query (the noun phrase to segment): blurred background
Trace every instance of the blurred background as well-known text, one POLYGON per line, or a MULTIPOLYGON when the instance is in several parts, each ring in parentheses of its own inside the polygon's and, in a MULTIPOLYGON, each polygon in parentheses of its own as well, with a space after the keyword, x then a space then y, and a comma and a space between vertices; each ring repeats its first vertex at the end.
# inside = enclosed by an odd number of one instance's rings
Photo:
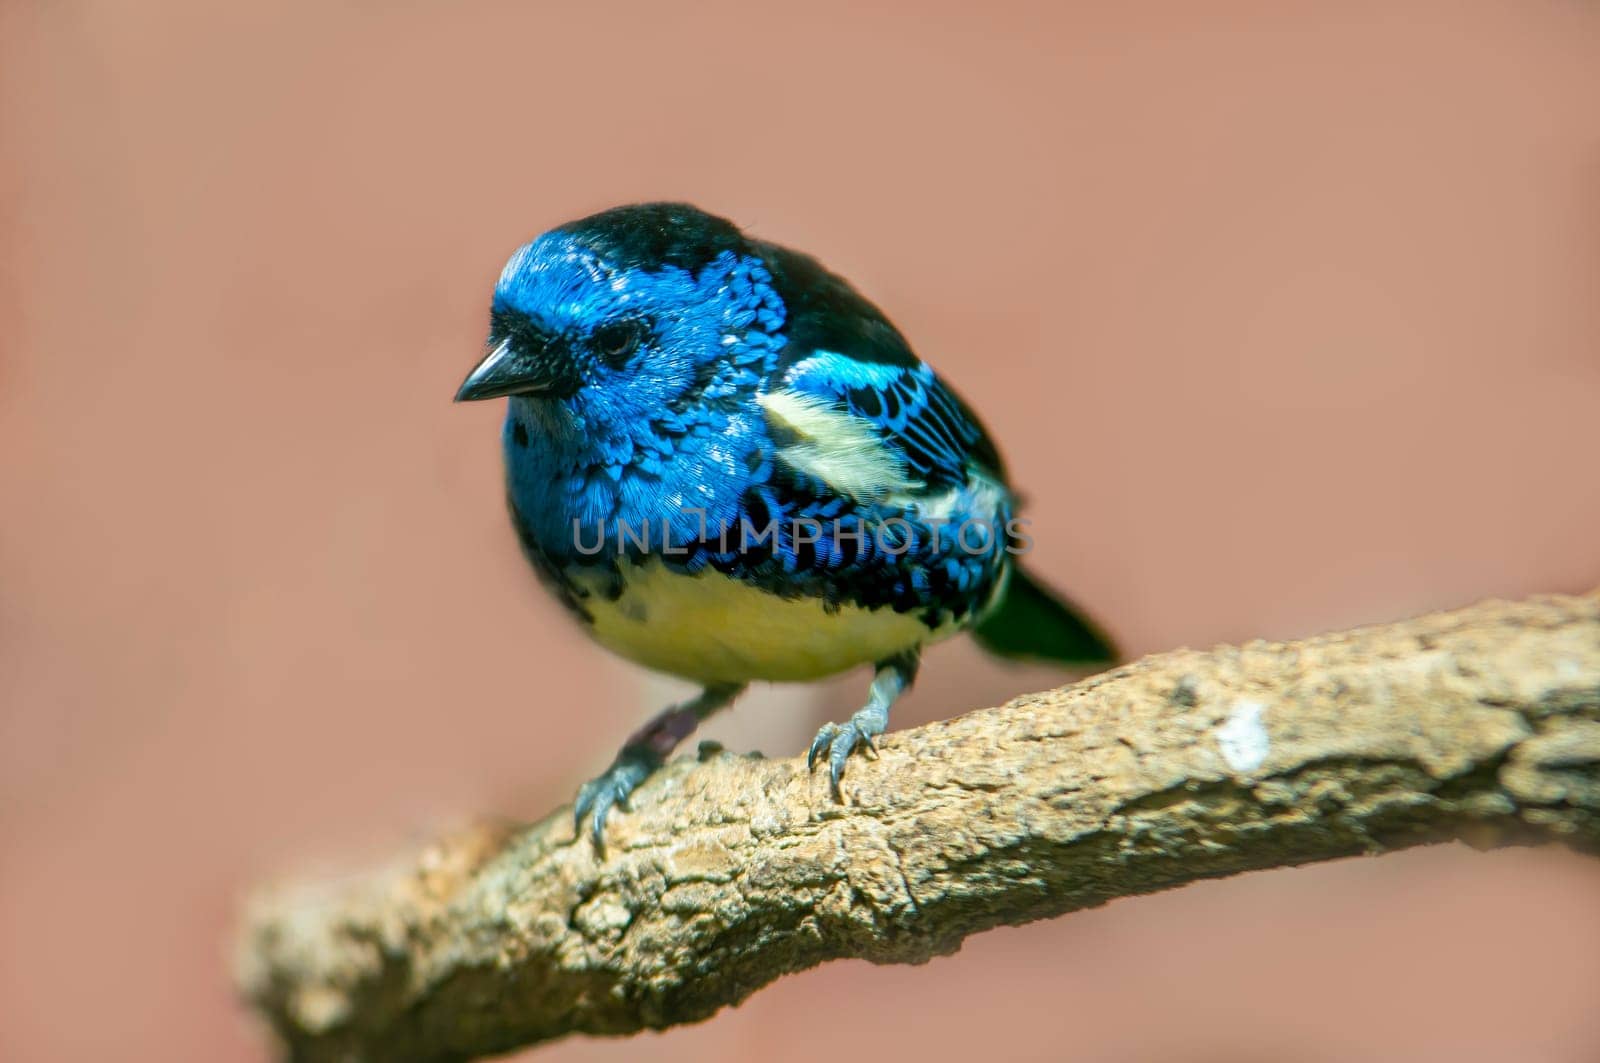
MULTIPOLYGON (((1311 633, 1474 601, 1600 585, 1600 6, 1575 0, 1360 3, 805 5, 803 15, 747 4, 253 4, 7 0, 0 8, 0 1042, 4 1060, 263 1060, 267 1053, 228 983, 229 930, 249 882, 360 864, 474 812, 536 817, 567 798, 670 691, 584 641, 525 569, 502 511, 495 405, 452 407, 451 393, 479 353, 493 281, 511 248, 550 226, 625 200, 685 198, 816 255, 857 282, 985 414, 1031 501, 1036 565, 1105 620, 1133 653, 1311 633)), ((1550 852, 1479 854, 1448 848, 1221 881, 972 940, 960 955, 906 970, 840 962, 784 981, 704 1025, 622 1042, 572 1040, 540 1051, 540 1060, 815 1058, 1249 1061, 1600 1060, 1600 867, 1550 852)), ((856 707, 865 675, 818 689, 761 692, 705 732, 733 747, 797 754, 822 719, 856 707)), ((896 725, 917 724, 1059 681, 1051 672, 1005 670, 962 643, 933 652, 896 725)))

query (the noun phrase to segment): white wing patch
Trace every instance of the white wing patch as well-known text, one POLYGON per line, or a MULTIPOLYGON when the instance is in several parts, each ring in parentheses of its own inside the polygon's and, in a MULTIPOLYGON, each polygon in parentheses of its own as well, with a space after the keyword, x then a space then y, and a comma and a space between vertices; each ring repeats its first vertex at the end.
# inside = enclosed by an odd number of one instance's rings
POLYGON ((951 521, 963 513, 974 519, 995 523, 1002 508, 1011 497, 1004 486, 975 464, 969 462, 965 469, 967 480, 966 485, 951 488, 938 494, 902 497, 897 500, 908 506, 914 506, 916 515, 929 520, 951 521))
POLYGON ((781 388, 758 397, 769 421, 793 436, 793 441, 781 445, 776 456, 792 468, 823 481, 839 493, 859 500, 873 500, 905 494, 923 485, 909 476, 903 458, 887 447, 872 422, 837 409, 829 400, 781 388))

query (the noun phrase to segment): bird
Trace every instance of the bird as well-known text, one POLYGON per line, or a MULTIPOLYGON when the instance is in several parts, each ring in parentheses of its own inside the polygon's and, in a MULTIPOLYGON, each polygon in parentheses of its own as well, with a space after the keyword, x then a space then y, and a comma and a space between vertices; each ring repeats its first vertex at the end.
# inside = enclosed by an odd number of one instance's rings
POLYGON ((682 202, 621 205, 550 229, 512 252, 494 287, 485 352, 454 395, 457 402, 508 398, 501 436, 508 510, 523 552, 543 583, 600 646, 649 669, 692 680, 700 693, 657 714, 625 741, 608 768, 577 790, 574 827, 603 851, 606 821, 699 725, 756 681, 807 682, 868 665, 873 671, 864 706, 846 720, 822 725, 806 752, 809 771, 825 761, 834 801, 852 754, 875 751, 894 704, 915 681, 924 647, 966 630, 991 653, 1082 668, 1111 664, 1117 649, 1101 627, 1023 568, 1031 540, 996 444, 967 402, 921 358, 878 306, 812 256, 748 235, 733 222, 682 202))

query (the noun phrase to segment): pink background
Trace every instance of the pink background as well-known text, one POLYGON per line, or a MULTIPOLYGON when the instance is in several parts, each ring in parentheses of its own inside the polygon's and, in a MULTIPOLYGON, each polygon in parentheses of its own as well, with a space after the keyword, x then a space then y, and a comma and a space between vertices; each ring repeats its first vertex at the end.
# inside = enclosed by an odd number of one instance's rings
MULTIPOLYGON (((661 696, 661 686, 587 644, 525 571, 501 511, 495 408, 447 401, 479 349, 492 281, 510 248, 548 226, 623 200, 685 197, 816 254, 861 284, 985 413, 1033 504, 1038 568, 1100 613, 1133 652, 1307 633, 1498 596, 1600 584, 1600 284, 1600 7, 1574 0, 1360 4, 916 5, 806 4, 800 17, 750 5, 253 4, 10 1, 0 12, 0 743, 0 1056, 8 1060, 257 1060, 265 1053, 226 980, 229 928, 242 890, 260 877, 359 863, 475 810, 535 816, 568 796, 661 696)), ((1551 854, 1441 850, 1228 880, 972 940, 961 955, 912 970, 840 963, 786 980, 705 1025, 627 1042, 567 1041, 539 1059, 903 1059, 1591 1061, 1600 1057, 1600 865, 1551 854)), ((707 732, 735 746, 796 753, 820 720, 863 696, 864 675, 824 690, 759 696, 707 732)), ((933 654, 898 726, 944 716, 1052 681, 989 665, 964 643, 933 654)))

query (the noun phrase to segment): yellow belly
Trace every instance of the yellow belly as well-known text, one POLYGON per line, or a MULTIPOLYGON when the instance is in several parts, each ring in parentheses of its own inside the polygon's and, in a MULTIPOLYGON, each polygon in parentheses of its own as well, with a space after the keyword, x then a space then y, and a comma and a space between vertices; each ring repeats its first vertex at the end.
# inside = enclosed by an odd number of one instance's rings
POLYGON ((955 624, 933 631, 914 614, 896 612, 890 608, 871 610, 845 605, 830 613, 814 598, 779 599, 709 569, 694 575, 673 572, 653 557, 638 566, 624 562, 624 593, 615 601, 606 600, 598 583, 583 604, 593 619, 591 633, 604 647, 652 669, 703 682, 744 682, 754 680, 804 681, 818 679, 864 664, 876 662, 954 632, 955 624))

